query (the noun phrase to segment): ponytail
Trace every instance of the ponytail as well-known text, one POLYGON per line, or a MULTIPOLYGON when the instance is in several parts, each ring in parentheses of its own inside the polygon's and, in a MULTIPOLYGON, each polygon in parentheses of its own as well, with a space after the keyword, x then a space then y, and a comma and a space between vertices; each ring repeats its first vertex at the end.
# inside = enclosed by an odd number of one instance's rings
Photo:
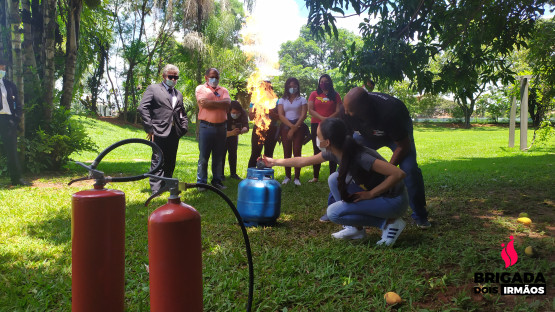
POLYGON ((338 188, 340 192, 341 198, 346 202, 351 202, 354 200, 352 195, 348 194, 346 181, 347 175, 349 171, 353 172, 355 170, 350 170, 358 166, 355 162, 355 158, 357 154, 359 154, 362 149, 362 147, 355 141, 351 135, 347 135, 343 144, 342 149, 342 158, 339 167, 338 178, 338 188))

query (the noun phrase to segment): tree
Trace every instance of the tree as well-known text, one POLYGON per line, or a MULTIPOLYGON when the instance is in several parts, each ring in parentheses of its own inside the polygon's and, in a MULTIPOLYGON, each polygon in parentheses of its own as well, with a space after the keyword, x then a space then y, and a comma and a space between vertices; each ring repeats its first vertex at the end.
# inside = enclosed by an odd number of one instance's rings
POLYGON ((369 77, 378 77, 383 84, 388 84, 408 78, 416 90, 426 90, 433 93, 452 92, 465 113, 465 126, 470 127, 469 121, 477 98, 486 84, 500 81, 506 83, 513 78, 513 73, 503 58, 510 54, 514 47, 519 48, 526 45, 526 39, 531 36, 535 22, 543 12, 543 5, 552 1, 514 0, 502 2, 491 0, 449 1, 416 1, 410 0, 394 1, 352 0, 305 0, 309 9, 309 22, 312 32, 321 35, 334 32, 337 37, 334 14, 344 14, 343 8, 352 7, 358 15, 367 11, 368 17, 359 27, 361 31, 364 43, 362 49, 351 48, 343 66, 344 70, 353 74, 354 78, 363 81, 369 77), (428 66, 431 60, 444 53, 450 54, 447 61, 443 63, 437 72, 432 72, 428 66), (380 17, 376 20, 371 21, 371 17, 380 17))
POLYGON ((320 38, 314 37, 310 32, 309 27, 302 27, 300 31, 300 37, 293 41, 288 41, 282 44, 279 53, 281 75, 275 80, 274 87, 279 94, 283 94, 283 85, 288 77, 296 77, 299 81, 301 90, 307 97, 316 87, 320 76, 325 73, 329 74, 334 83, 334 88, 343 96, 347 91, 355 85, 349 84, 350 80, 339 70, 339 66, 343 59, 344 53, 348 47, 354 44, 361 44, 360 38, 356 35, 349 31, 344 29, 339 29, 337 38, 328 37, 320 38))
POLYGON ((550 19, 543 19, 538 22, 535 29, 535 35, 529 39, 529 52, 527 55, 527 60, 533 73, 534 78, 530 94, 530 114, 533 120, 534 128, 538 128, 548 112, 555 108, 555 59, 554 55, 555 47, 555 16, 550 19))

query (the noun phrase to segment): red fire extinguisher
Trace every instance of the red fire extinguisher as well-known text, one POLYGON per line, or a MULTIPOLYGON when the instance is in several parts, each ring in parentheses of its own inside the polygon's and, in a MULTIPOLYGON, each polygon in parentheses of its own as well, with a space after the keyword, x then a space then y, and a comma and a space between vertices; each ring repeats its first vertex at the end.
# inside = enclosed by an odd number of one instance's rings
MULTIPOLYGON (((144 174, 131 177, 105 177, 104 173, 95 169, 105 155, 117 147, 128 143, 140 143, 150 145, 161 160, 162 152, 158 146, 151 142, 139 139, 129 139, 115 143, 102 152, 89 167, 77 161, 77 163, 89 171, 89 176, 71 181, 69 184, 82 180, 95 179, 94 189, 76 192, 72 197, 72 312, 124 311, 124 274, 125 256, 124 252, 125 240, 125 195, 122 191, 103 188, 107 182, 118 182, 133 181, 145 178, 144 174)), ((151 172, 158 169, 162 162, 160 161, 151 172)))
POLYGON ((170 191, 170 196, 166 204, 156 209, 150 216, 148 222, 148 241, 149 263, 150 293, 150 308, 152 312, 181 311, 188 311, 192 312, 203 311, 202 260, 201 235, 201 215, 192 207, 180 201, 179 183, 177 179, 150 176, 165 181, 165 185, 160 191, 149 198, 145 205, 149 203, 151 199, 168 190, 170 191))
POLYGON ((201 183, 189 183, 179 182, 178 179, 161 177, 147 174, 148 177, 162 180, 166 183, 158 192, 154 194, 145 202, 146 207, 153 198, 167 191, 171 192, 167 203, 154 211, 149 218, 148 229, 149 261, 150 293, 151 312, 178 311, 190 311, 194 312, 203 310, 202 293, 202 260, 200 214, 193 207, 181 202, 179 195, 182 190, 199 187, 213 191, 226 201, 234 213, 241 228, 246 248, 247 259, 249 267, 249 287, 246 311, 250 312, 252 307, 254 274, 250 244, 244 223, 235 206, 225 194, 213 186, 201 183))

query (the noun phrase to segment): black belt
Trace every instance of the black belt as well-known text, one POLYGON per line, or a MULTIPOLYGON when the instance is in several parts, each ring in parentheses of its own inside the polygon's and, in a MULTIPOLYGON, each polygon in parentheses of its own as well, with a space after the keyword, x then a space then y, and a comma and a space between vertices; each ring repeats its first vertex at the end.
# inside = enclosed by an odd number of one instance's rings
POLYGON ((211 126, 215 127, 224 126, 226 125, 226 122, 218 123, 212 123, 204 120, 200 120, 200 123, 211 126))

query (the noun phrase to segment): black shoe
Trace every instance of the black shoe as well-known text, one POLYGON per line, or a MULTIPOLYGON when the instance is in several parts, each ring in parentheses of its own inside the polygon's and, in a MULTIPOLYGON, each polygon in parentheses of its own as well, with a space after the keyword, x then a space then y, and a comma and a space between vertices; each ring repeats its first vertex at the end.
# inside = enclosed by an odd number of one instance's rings
POLYGON ((211 183, 212 185, 213 186, 219 189, 219 190, 223 190, 228 188, 221 183, 211 183))
POLYGON ((12 185, 17 186, 31 186, 32 184, 21 179, 18 180, 14 182, 12 182, 12 185))
POLYGON ((231 176, 230 174, 230 178, 240 180, 242 180, 242 178, 236 174, 232 174, 231 176))

